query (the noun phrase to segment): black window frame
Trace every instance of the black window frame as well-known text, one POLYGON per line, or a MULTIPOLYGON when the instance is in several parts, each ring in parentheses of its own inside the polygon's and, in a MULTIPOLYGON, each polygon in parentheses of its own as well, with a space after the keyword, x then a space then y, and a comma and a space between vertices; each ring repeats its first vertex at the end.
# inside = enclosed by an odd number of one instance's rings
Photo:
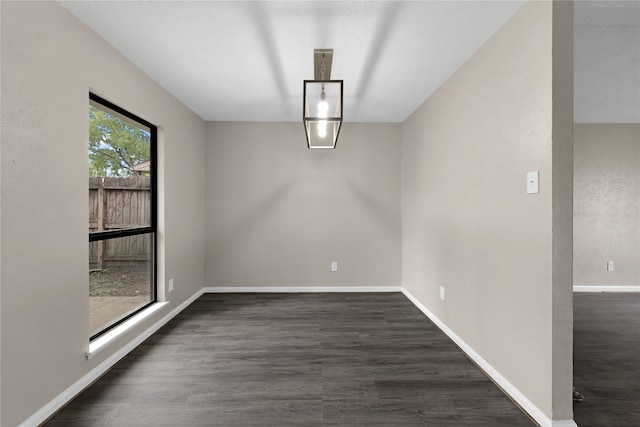
POLYGON ((89 100, 121 115, 135 122, 148 128, 150 133, 150 225, 148 226, 114 230, 109 230, 89 232, 89 243, 104 240, 146 234, 150 234, 150 244, 152 252, 150 262, 150 301, 146 304, 133 312, 109 325, 89 338, 90 341, 96 339, 157 302, 157 181, 157 126, 138 116, 93 93, 89 92, 89 100))

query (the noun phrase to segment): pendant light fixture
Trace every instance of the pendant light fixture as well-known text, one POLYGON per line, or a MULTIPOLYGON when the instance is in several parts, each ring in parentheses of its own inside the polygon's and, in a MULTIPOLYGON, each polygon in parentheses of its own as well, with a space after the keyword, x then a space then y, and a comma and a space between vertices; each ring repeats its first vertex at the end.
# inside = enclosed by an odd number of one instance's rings
POLYGON ((330 80, 333 53, 333 49, 314 49, 314 80, 304 80, 303 101, 303 121, 307 140, 308 148, 335 148, 343 119, 342 113, 343 85, 343 80, 330 80))

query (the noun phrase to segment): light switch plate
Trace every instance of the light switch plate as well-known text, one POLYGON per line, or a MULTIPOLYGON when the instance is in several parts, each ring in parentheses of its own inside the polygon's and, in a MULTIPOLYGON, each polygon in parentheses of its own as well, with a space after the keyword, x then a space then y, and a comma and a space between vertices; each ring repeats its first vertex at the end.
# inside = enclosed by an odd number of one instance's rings
POLYGON ((539 192, 539 172, 537 171, 532 171, 527 173, 527 194, 538 194, 539 192))
POLYGON ((331 262, 331 271, 333 272, 337 272, 338 270, 338 263, 336 261, 332 261, 334 262, 331 262))

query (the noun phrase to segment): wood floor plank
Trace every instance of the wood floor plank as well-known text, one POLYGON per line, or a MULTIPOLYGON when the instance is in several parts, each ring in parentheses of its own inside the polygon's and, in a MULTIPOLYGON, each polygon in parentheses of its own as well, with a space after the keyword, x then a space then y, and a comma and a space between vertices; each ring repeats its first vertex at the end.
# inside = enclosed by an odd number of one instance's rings
POLYGON ((298 294, 205 294, 132 352, 48 422, 46 426, 120 427, 125 426, 388 426, 531 426, 535 424, 485 376, 446 336, 400 293, 302 293, 298 294))
POLYGON ((640 427, 640 293, 574 293, 574 384, 585 397, 584 401, 574 403, 574 418, 579 427, 640 427))

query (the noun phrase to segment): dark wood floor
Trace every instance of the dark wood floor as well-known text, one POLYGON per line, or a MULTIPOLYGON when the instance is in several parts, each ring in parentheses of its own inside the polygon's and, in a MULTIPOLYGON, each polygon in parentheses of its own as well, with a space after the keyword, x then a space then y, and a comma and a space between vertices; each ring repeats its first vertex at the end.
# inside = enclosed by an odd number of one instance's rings
POLYGON ((459 351, 456 346, 400 293, 345 293, 305 294, 205 294, 119 363, 114 368, 49 421, 46 426, 282 426, 417 425, 440 426, 531 426, 535 424, 459 351))
POLYGON ((580 427, 636 427, 640 426, 640 293, 627 294, 611 293, 574 293, 574 384, 585 397, 585 401, 574 403, 574 419, 580 427))

